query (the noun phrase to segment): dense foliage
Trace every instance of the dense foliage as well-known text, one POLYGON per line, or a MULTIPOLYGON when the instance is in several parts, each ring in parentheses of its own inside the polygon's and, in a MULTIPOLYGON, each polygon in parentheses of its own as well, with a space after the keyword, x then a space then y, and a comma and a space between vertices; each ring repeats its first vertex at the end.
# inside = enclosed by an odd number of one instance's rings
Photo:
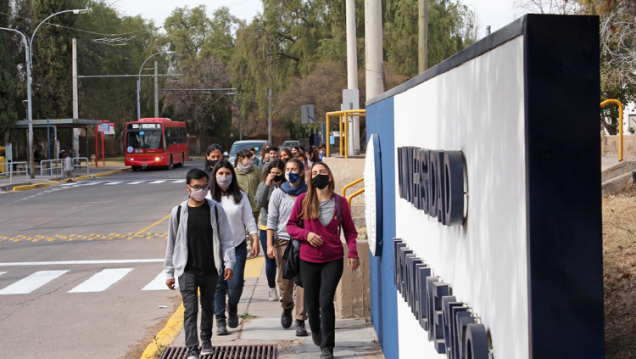
MULTIPOLYGON (((237 91, 210 93, 160 92, 160 115, 187 122, 189 132, 200 140, 204 136, 228 138, 234 135, 239 107, 242 115, 244 135, 261 136, 266 133, 269 104, 268 90, 273 89, 272 105, 275 130, 285 136, 294 136, 301 127, 299 103, 314 102, 321 113, 339 108, 341 92, 346 85, 346 57, 345 0, 263 0, 264 11, 249 21, 238 20, 223 6, 210 14, 205 7, 176 7, 163 24, 156 24, 139 16, 127 16, 116 11, 112 4, 103 0, 0 0, 0 25, 20 30, 29 38, 43 18, 62 10, 88 7, 92 11, 85 15, 63 14, 54 17, 40 27, 34 39, 33 72, 34 118, 68 118, 72 117, 71 46, 73 37, 78 41, 78 71, 80 75, 137 75, 145 59, 158 52, 171 50, 176 53, 154 56, 141 70, 142 74, 152 74, 154 60, 159 62, 159 73, 179 74, 184 76, 160 78, 160 88, 184 89, 189 88, 234 87, 237 91)), ((393 86, 417 74, 417 0, 383 0, 385 74, 388 86, 393 86)), ((106 119, 116 123, 116 132, 121 133, 126 122, 136 119, 136 77, 111 77, 107 78, 81 78, 79 82, 79 118, 106 119)), ((430 12, 429 29, 429 65, 434 65, 474 42, 476 38, 476 14, 456 0, 428 0, 430 12)), ((26 98, 24 48, 18 35, 0 29, 0 131, 4 131, 16 120, 25 116, 24 107, 19 103, 26 98)), ((361 97, 364 93, 364 0, 356 0, 356 18, 361 97)), ((154 116, 154 89, 152 77, 141 79, 141 116, 154 116)))

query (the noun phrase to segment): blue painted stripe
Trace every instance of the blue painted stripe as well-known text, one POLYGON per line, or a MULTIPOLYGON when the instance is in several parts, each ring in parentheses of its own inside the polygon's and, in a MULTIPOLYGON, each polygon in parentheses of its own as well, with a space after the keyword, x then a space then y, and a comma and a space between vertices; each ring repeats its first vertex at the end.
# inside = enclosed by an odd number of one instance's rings
POLYGON ((366 108, 367 134, 379 134, 382 168, 382 197, 383 223, 382 240, 383 244, 381 257, 374 257, 370 254, 371 310, 372 321, 378 335, 386 359, 398 359, 399 355, 397 299, 397 291, 393 282, 393 255, 392 240, 396 235, 395 200, 395 155, 394 130, 394 105, 393 96, 384 100, 377 102, 366 108))

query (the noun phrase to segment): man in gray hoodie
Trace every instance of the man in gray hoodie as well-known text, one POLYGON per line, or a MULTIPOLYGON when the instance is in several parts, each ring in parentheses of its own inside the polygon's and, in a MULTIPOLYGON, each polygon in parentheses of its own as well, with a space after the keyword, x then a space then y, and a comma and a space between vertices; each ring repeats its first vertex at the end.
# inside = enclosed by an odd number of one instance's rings
POLYGON ((217 283, 221 275, 227 281, 232 278, 235 261, 234 242, 230 226, 223 208, 216 201, 204 198, 208 192, 208 175, 200 169, 192 169, 187 173, 186 180, 190 198, 173 208, 170 217, 167 247, 164 265, 167 278, 166 284, 172 291, 176 288, 175 278, 177 278, 185 309, 184 318, 185 341, 188 348, 188 359, 199 359, 200 355, 213 355, 214 351, 211 342, 214 312, 214 300, 217 283), (199 302, 198 292, 200 292, 201 316, 201 336, 202 344, 200 349, 197 331, 197 321, 199 302))

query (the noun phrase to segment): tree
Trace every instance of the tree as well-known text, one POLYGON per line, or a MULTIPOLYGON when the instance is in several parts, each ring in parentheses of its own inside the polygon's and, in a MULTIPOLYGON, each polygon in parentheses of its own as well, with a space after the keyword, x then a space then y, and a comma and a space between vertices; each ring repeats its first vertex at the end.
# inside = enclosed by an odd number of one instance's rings
MULTIPOLYGON (((174 91, 167 94, 164 105, 171 108, 176 117, 185 119, 191 133, 197 134, 197 145, 196 152, 201 154, 201 139, 203 135, 212 133, 218 135, 227 128, 231 121, 230 99, 223 93, 216 91, 174 91)), ((180 89, 195 89, 227 87, 229 83, 229 76, 223 69, 222 63, 216 58, 210 56, 199 60, 187 62, 187 67, 182 67, 180 70, 185 76, 176 80, 169 80, 170 87, 180 89)))
MULTIPOLYGON (((17 68, 14 62, 13 57, 16 51, 13 45, 13 33, 4 30, 0 30, 0 133, 4 133, 4 142, 8 141, 9 131, 18 118, 18 99, 17 94, 20 84, 17 75, 17 68)), ((0 13, 10 13, 10 7, 9 0, 0 0, 0 13)), ((0 27, 8 27, 9 23, 9 19, 7 16, 0 14, 0 27)))
MULTIPOLYGON (((32 44, 32 52, 33 64, 32 68, 33 82, 33 118, 72 118, 72 77, 71 71, 72 59, 70 39, 74 36, 70 29, 54 26, 41 25, 32 44)), ((30 32, 34 31, 40 22, 52 14, 64 10, 78 8, 78 2, 73 0, 33 0, 31 11, 32 20, 30 32)), ((74 27, 76 16, 70 12, 52 17, 48 22, 68 27, 74 27)))

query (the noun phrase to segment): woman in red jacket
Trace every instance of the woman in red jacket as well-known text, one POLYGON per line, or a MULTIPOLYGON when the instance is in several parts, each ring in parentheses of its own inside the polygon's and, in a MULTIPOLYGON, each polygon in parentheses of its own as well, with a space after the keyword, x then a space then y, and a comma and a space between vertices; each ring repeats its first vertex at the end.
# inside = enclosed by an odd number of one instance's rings
POLYGON ((343 273, 344 251, 340 236, 340 226, 342 226, 349 250, 348 257, 348 264, 353 270, 357 270, 359 262, 356 244, 357 232, 351 214, 350 208, 346 199, 334 193, 335 184, 331 170, 324 162, 316 162, 311 169, 311 182, 307 193, 299 195, 295 203, 286 228, 290 237, 300 240, 300 274, 304 289, 307 313, 314 343, 321 348, 321 359, 333 359, 333 349, 335 345, 335 314, 333 301, 338 283, 343 273))

